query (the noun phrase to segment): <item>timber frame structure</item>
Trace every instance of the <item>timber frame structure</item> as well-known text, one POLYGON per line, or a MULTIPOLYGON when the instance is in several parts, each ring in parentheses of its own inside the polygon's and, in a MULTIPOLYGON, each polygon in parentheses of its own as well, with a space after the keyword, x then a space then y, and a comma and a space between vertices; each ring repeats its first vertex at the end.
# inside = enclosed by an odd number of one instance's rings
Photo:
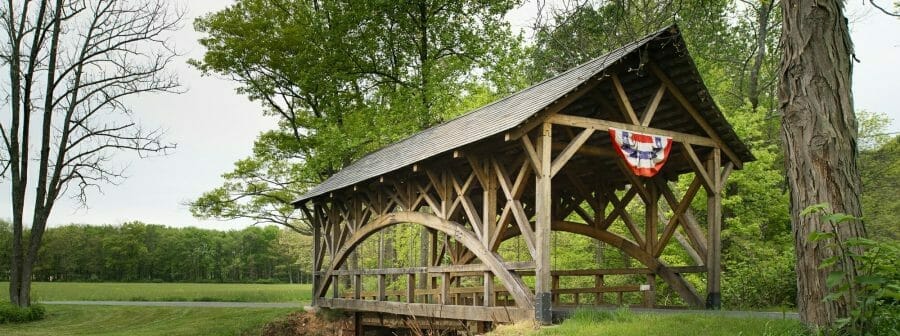
POLYGON ((531 319, 550 324, 554 308, 561 305, 560 295, 574 295, 574 304, 605 304, 604 294, 618 294, 620 305, 623 292, 638 292, 646 306, 656 306, 657 283, 664 285, 688 307, 720 308, 722 193, 728 174, 754 158, 729 125, 708 94, 676 26, 671 26, 531 87, 367 155, 309 191, 294 203, 314 227, 314 306, 362 312, 474 321, 503 322, 531 319), (421 226, 430 233, 429 262, 421 267, 349 269, 345 261, 366 238, 397 223, 421 226), (556 231, 586 236, 616 248, 640 264, 638 268, 551 270, 551 234, 556 231), (674 143, 668 160, 659 174, 650 179, 634 175, 614 151, 608 131, 610 127, 671 137, 674 143), (530 255, 527 261, 508 262, 497 252, 503 242, 520 235, 530 255), (683 249, 693 263, 675 266, 659 258, 669 245, 683 249), (644 285, 604 285, 604 276, 630 273, 647 280, 644 285), (594 277, 594 286, 583 288, 559 288, 559 278, 569 276, 594 277), (707 201, 705 223, 694 216, 690 204, 703 188, 707 201), (705 299, 681 274, 705 273, 705 299), (386 290, 386 281, 406 277, 406 290, 386 290), (377 289, 369 292, 362 291, 364 277, 377 277, 377 289), (679 194, 673 186, 681 174, 687 174, 687 188, 679 194), (425 277, 427 286, 416 285, 416 277, 425 277))

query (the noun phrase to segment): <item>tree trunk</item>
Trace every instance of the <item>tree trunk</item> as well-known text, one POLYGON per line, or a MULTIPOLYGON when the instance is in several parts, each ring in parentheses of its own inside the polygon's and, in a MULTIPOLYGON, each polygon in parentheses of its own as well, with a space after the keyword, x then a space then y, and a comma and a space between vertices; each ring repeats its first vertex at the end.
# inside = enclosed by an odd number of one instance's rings
POLYGON ((765 60, 767 52, 767 39, 769 31, 770 19, 769 21, 770 14, 774 6, 774 0, 761 2, 757 10, 756 54, 751 69, 749 76, 748 91, 748 97, 754 110, 759 106, 759 78, 763 63, 765 60))
MULTIPOLYGON (((834 211, 860 217, 860 179, 857 163, 857 125, 854 114, 851 90, 852 48, 842 1, 782 1, 782 10, 784 21, 782 41, 783 46, 778 93, 783 120, 781 133, 784 142, 787 179, 790 189, 792 229, 795 241, 798 294, 798 306, 801 319, 810 326, 827 326, 840 317, 846 316, 853 298, 822 302, 829 290, 825 281, 829 269, 820 270, 817 266, 834 253, 821 242, 809 242, 808 237, 812 231, 832 232, 830 225, 815 215, 801 216, 799 212, 812 205, 826 202, 834 211)), ((842 225, 836 233, 840 240, 866 235, 861 221, 842 225)), ((838 266, 852 276, 854 267, 853 263, 838 266)))

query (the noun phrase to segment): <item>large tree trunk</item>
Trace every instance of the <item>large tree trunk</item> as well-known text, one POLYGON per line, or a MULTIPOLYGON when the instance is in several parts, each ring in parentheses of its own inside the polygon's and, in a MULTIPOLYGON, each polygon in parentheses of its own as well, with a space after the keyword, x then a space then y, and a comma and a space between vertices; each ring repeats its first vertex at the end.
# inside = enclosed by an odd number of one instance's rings
MULTIPOLYGON (((825 326, 848 313, 853 298, 827 302, 822 301, 828 292, 825 280, 829 270, 817 268, 821 261, 834 253, 821 242, 810 242, 807 238, 812 231, 831 232, 830 226, 816 215, 801 216, 799 212, 812 205, 826 202, 834 211, 860 217, 860 179, 857 163, 857 124, 854 116, 851 88, 852 48, 842 2, 833 0, 782 1, 782 10, 784 21, 782 41, 783 47, 778 94, 783 115, 782 134, 785 151, 787 180, 790 188, 792 228, 795 241, 799 312, 802 320, 810 326, 825 326)), ((836 234, 841 239, 864 236, 865 231, 861 221, 842 225, 836 234)), ((853 274, 854 264, 839 265, 849 274, 853 274)))

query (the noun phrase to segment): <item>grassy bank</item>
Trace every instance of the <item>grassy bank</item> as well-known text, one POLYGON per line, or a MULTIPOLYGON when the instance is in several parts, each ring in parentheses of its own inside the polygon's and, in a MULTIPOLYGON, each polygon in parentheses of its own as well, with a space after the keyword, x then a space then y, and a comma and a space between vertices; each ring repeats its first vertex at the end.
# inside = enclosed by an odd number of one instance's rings
POLYGON ((496 336, 515 336, 598 335, 634 336, 655 335, 680 336, 716 336, 720 335, 765 336, 784 336, 805 335, 804 329, 798 320, 791 320, 731 317, 701 314, 637 314, 625 311, 577 311, 573 317, 559 325, 546 327, 536 330, 529 325, 502 326, 489 335, 496 336))
POLYGON ((0 335, 17 335, 21 336, 38 335, 181 335, 258 335, 260 329, 265 323, 289 313, 292 309, 213 308, 140 307, 102 306, 83 306, 56 305, 47 307, 47 315, 44 320, 30 323, 6 325, 0 325, 0 335))
MULTIPOLYGON (((311 296, 310 291, 311 285, 291 284, 207 284, 185 283, 90 283, 38 282, 33 284, 32 295, 35 301, 218 301, 241 302, 308 302, 311 296)), ((0 288, 8 288, 8 283, 0 282, 0 288)))

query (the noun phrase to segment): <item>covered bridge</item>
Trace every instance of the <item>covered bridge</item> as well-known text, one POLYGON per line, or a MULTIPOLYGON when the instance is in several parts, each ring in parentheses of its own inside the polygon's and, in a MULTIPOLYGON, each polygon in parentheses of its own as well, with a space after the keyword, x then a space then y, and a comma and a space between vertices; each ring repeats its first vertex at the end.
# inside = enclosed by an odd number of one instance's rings
POLYGON ((373 152, 332 176, 294 202, 314 227, 314 305, 360 312, 364 314, 420 316, 437 319, 500 322, 533 319, 548 324, 556 307, 567 305, 622 303, 623 292, 638 296, 644 306, 659 306, 656 296, 660 286, 677 295, 677 302, 686 306, 716 308, 720 306, 720 243, 722 187, 730 172, 755 159, 709 96, 676 26, 671 26, 519 92, 373 152), (348 258, 369 236, 396 224, 420 226, 430 234, 427 262, 415 267, 394 268, 380 263, 378 268, 346 267, 348 258), (620 250, 641 267, 552 270, 552 232, 565 232, 590 237, 620 250), (524 241, 528 256, 522 261, 505 260, 497 250, 512 237, 524 241), (666 248, 682 249, 692 262, 672 266, 659 258, 666 248), (706 221, 696 219, 689 204, 702 189, 707 198, 706 221), (560 277, 590 277, 593 285, 561 289, 560 277), (629 274, 642 283, 610 284, 604 279, 629 274), (699 292, 683 275, 698 273, 706 293, 699 292), (681 193, 672 184, 683 174, 688 187, 681 193), (369 290, 363 287, 366 279, 377 284, 369 290))

